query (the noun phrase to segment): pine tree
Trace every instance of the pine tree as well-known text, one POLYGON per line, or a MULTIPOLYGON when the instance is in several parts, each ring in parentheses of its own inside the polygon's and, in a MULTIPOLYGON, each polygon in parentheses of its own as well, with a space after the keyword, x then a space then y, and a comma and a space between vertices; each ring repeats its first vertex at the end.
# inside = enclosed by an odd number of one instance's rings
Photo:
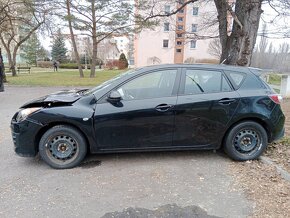
POLYGON ((32 65, 36 65, 37 59, 39 58, 39 54, 41 50, 42 49, 43 49, 39 40, 36 34, 37 33, 33 33, 29 39, 25 42, 21 48, 21 57, 25 59, 27 63, 32 65))
POLYGON ((58 62, 62 63, 66 61, 66 57, 67 49, 65 46, 65 40, 60 30, 58 30, 56 37, 53 42, 51 54, 53 60, 60 61, 58 62))
POLYGON ((128 68, 128 61, 124 53, 121 53, 119 59, 119 69, 123 69, 128 68))

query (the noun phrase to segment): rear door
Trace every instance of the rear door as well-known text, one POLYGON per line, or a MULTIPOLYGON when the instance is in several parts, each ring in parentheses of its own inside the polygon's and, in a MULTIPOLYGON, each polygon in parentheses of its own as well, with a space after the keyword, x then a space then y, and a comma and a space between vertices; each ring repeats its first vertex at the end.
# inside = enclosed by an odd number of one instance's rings
POLYGON ((239 94, 235 91, 222 71, 211 69, 206 69, 184 68, 182 72, 182 76, 179 95, 178 96, 176 108, 175 129, 173 141, 173 146, 186 147, 215 147, 219 145, 226 130, 227 125, 233 116, 238 105, 239 99, 239 94))

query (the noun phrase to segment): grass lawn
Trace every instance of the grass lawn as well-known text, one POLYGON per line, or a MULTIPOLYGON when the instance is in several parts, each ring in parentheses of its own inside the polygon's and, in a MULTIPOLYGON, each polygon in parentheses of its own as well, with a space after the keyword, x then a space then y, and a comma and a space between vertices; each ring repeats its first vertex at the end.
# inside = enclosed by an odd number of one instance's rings
POLYGON ((271 84, 276 85, 281 85, 281 76, 276 74, 270 74, 269 77, 269 82, 267 83, 271 84))
POLYGON ((53 69, 41 68, 32 68, 31 74, 25 73, 21 73, 15 77, 8 74, 7 75, 8 84, 15 85, 39 86, 95 86, 125 71, 123 70, 108 70, 96 71, 96 78, 89 78, 90 70, 84 70, 85 78, 80 78, 78 70, 61 69, 57 72, 53 72, 53 69))

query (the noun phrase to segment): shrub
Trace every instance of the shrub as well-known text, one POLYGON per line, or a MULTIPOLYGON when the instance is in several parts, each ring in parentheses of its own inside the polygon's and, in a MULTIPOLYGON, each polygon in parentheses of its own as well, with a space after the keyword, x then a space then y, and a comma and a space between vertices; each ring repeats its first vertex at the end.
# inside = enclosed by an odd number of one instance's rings
POLYGON ((59 68, 70 69, 78 69, 78 65, 75 63, 61 63, 60 65, 59 63, 59 68))
POLYGON ((50 61, 37 61, 37 66, 43 68, 49 68, 53 66, 52 62, 50 61))
POLYGON ((114 69, 120 68, 119 67, 119 60, 110 60, 109 62, 108 60, 105 67, 111 70, 114 69))
POLYGON ((118 67, 120 69, 124 69, 128 68, 128 61, 124 53, 121 53, 119 58, 119 62, 118 67))

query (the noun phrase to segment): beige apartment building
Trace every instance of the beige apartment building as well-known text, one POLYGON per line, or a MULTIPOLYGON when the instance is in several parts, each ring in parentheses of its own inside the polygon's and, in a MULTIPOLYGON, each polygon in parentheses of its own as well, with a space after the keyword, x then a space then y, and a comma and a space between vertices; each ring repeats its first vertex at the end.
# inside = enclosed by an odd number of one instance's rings
MULTIPOLYGON (((134 63, 135 67, 138 67, 155 64, 189 63, 209 61, 214 61, 218 58, 209 54, 208 49, 209 45, 213 38, 218 35, 218 25, 212 21, 218 16, 215 8, 214 1, 204 1, 202 2, 197 2, 193 4, 189 4, 175 15, 163 19, 159 26, 152 30, 145 30, 135 36, 134 41, 134 63)), ((166 13, 169 13, 177 8, 182 1, 173 4, 169 1, 164 0, 159 2, 160 3, 159 8, 166 13)))

